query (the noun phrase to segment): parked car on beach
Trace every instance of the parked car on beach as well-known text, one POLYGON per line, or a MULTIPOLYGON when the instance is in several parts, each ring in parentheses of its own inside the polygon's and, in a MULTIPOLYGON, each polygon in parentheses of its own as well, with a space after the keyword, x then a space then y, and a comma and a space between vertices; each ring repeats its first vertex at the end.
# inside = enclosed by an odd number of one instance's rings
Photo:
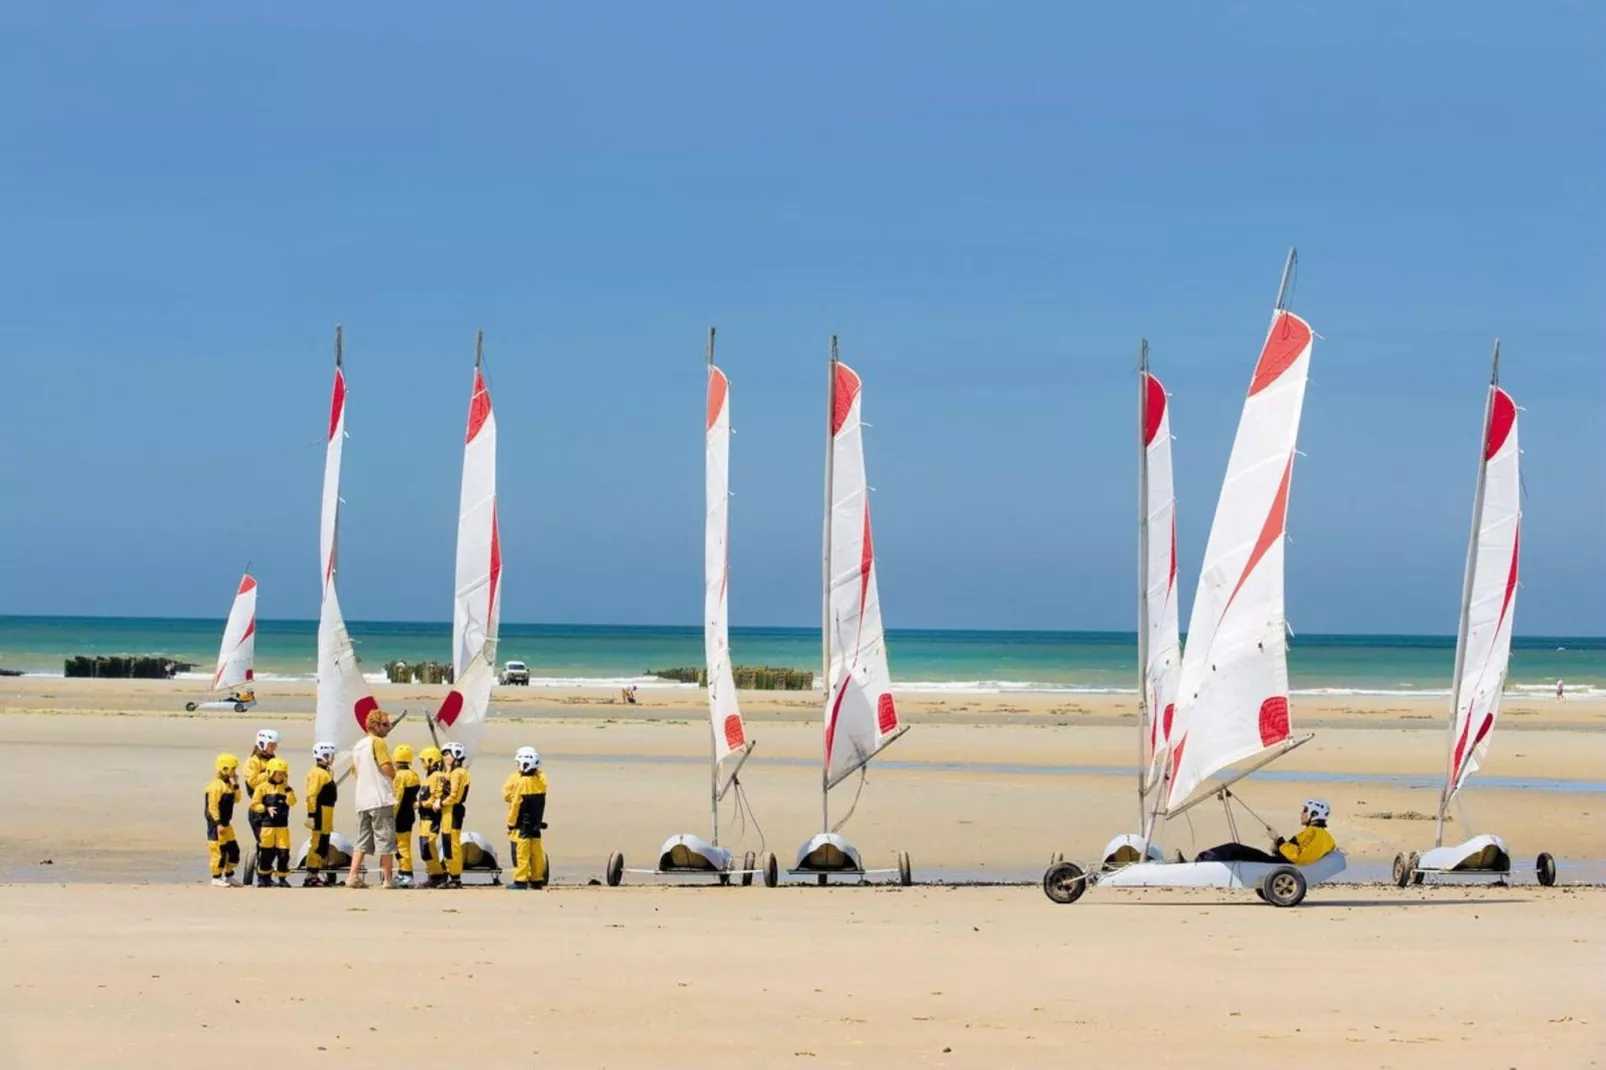
POLYGON ((502 685, 528 686, 530 681, 530 674, 527 666, 523 661, 509 660, 505 664, 499 680, 502 685))

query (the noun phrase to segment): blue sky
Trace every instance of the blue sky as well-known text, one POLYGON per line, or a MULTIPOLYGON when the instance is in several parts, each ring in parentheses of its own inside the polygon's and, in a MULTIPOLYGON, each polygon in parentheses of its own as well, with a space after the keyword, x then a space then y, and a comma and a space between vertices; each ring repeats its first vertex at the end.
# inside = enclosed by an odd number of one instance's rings
POLYGON ((350 383, 341 596, 349 618, 448 618, 458 472, 475 328, 483 327, 500 425, 507 620, 693 624, 700 614, 702 335, 715 322, 734 393, 732 614, 737 625, 816 621, 826 335, 863 374, 885 617, 895 626, 1131 628, 1133 613, 1134 348, 1144 333, 1173 396, 1183 589, 1190 594, 1234 427, 1289 243, 1302 249, 1294 305, 1320 332, 1290 513, 1289 614, 1296 631, 1454 631, 1490 340, 1504 337, 1504 381, 1522 405, 1527 500, 1518 632, 1606 634, 1605 124, 1606 10, 1600 4, 747 4, 740 3, 535 5, 188 5, 10 6, 1 17, 0 272, 0 613, 222 614, 240 567, 254 561, 266 617, 316 614, 316 516, 333 324, 346 323, 350 383))

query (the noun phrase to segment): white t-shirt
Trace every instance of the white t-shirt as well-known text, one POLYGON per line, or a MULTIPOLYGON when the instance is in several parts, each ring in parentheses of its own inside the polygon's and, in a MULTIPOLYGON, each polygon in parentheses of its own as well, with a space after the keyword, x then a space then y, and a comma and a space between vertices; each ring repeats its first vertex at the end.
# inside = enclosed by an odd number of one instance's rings
POLYGON ((353 768, 356 780, 355 807, 359 812, 369 810, 394 807, 396 801, 392 781, 384 776, 375 757, 374 748, 377 737, 366 735, 354 746, 352 753, 353 768))

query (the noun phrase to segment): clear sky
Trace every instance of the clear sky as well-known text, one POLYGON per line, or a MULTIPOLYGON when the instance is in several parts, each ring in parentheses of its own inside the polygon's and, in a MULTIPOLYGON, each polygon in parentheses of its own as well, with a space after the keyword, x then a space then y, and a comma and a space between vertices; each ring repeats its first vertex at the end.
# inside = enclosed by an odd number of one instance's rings
POLYGON ((1606 634, 1606 6, 1598 3, 717 3, 182 5, 8 5, 0 18, 0 613, 221 614, 247 559, 261 578, 263 616, 315 616, 319 484, 335 322, 345 322, 350 383, 340 583, 349 619, 449 619, 458 478, 475 328, 483 327, 500 428, 505 620, 695 624, 701 615, 703 332, 715 322, 733 390, 732 618, 737 625, 817 622, 826 336, 862 374, 885 616, 891 627, 1133 627, 1135 350, 1142 333, 1173 396, 1183 590, 1190 597, 1231 438, 1288 244, 1302 251, 1294 305, 1319 331, 1290 515, 1289 618, 1297 631, 1454 631, 1491 338, 1504 337, 1503 380, 1521 404, 1527 497, 1518 632, 1606 634))

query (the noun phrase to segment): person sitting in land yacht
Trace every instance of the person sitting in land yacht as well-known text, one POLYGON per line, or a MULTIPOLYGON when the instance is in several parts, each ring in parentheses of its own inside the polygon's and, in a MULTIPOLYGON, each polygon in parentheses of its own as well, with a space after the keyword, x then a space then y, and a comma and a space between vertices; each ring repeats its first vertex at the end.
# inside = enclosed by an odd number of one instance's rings
POLYGON ((1304 803, 1300 816, 1301 830, 1291 838, 1277 836, 1273 842, 1274 853, 1264 851, 1239 843, 1226 843, 1203 851, 1195 859, 1199 862, 1254 862, 1308 866, 1318 861, 1336 849, 1336 842, 1327 828, 1327 821, 1331 813, 1331 805, 1324 800, 1310 799, 1304 803))

